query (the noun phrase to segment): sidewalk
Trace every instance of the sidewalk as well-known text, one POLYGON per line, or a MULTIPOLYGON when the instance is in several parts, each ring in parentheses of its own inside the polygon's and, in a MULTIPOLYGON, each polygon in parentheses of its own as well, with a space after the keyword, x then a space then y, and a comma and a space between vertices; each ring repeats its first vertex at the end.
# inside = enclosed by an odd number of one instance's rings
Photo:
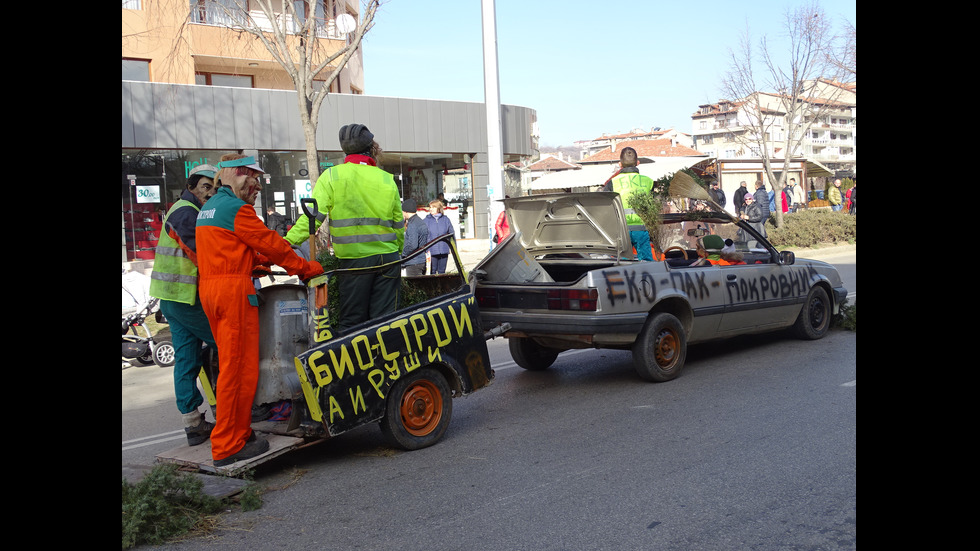
MULTIPOLYGON (((468 273, 480 263, 490 251, 490 239, 483 239, 469 238, 467 239, 460 239, 456 241, 462 263, 468 273)), ((830 245, 813 248, 789 248, 785 250, 792 250, 798 258, 819 259, 825 257, 848 252, 856 251, 856 245, 850 244, 830 245)), ((123 271, 139 271, 149 276, 152 270, 153 261, 138 261, 134 262, 123 262, 123 271)), ((456 269, 451 259, 448 269, 452 270, 456 269)))

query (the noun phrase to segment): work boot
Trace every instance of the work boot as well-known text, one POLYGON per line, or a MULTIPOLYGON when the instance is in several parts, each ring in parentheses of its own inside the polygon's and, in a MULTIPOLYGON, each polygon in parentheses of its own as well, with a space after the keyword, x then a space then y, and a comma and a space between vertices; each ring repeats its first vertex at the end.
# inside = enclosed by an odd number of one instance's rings
POLYGON ((251 411, 251 422, 261 422, 270 418, 272 414, 271 404, 262 404, 260 405, 253 405, 251 411))
POLYGON ((215 425, 207 421, 203 413, 199 413, 199 420, 197 424, 185 427, 185 432, 189 446, 194 446, 199 445, 208 440, 215 425))
POLYGON ((254 430, 251 438, 248 440, 242 449, 236 453, 222 459, 214 460, 213 464, 217 467, 227 466, 242 460, 249 459, 260 455, 268 451, 270 446, 269 441, 263 438, 255 437, 254 430))

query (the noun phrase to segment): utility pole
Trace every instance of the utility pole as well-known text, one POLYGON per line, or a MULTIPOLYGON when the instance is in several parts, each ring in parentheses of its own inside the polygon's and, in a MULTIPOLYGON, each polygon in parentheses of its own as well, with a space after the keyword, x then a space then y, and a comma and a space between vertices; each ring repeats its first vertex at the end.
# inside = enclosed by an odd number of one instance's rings
POLYGON ((495 19, 495 0, 481 0, 482 6, 485 101, 487 136, 487 165, 488 169, 487 192, 488 205, 486 209, 487 215, 488 238, 492 237, 496 218, 503 209, 503 204, 497 201, 504 198, 501 133, 501 125, 495 19))

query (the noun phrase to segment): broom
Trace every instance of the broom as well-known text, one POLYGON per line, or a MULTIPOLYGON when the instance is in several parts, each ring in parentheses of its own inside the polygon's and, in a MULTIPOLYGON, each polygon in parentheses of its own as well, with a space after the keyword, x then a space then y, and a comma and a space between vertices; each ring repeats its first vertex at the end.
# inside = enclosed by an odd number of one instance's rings
POLYGON ((736 217, 729 213, 715 201, 711 197, 709 193, 702 187, 689 175, 681 171, 679 171, 674 174, 669 184, 669 192, 671 196, 684 197, 708 202, 714 210, 725 214, 736 223, 740 220, 736 217))

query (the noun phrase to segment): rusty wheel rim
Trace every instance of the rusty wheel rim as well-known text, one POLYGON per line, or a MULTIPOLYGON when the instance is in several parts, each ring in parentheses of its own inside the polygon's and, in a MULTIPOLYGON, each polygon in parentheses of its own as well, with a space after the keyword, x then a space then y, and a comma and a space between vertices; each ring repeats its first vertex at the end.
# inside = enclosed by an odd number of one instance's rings
POLYGON ((667 369, 671 368, 677 359, 678 353, 678 346, 679 340, 676 334, 672 331, 664 329, 657 336, 654 348, 654 353, 657 364, 662 368, 667 369))
POLYGON ((400 407, 402 423, 406 431, 415 436, 424 436, 435 430, 441 420, 443 407, 443 398, 436 385, 429 381, 422 380, 412 384, 402 396, 400 407))

